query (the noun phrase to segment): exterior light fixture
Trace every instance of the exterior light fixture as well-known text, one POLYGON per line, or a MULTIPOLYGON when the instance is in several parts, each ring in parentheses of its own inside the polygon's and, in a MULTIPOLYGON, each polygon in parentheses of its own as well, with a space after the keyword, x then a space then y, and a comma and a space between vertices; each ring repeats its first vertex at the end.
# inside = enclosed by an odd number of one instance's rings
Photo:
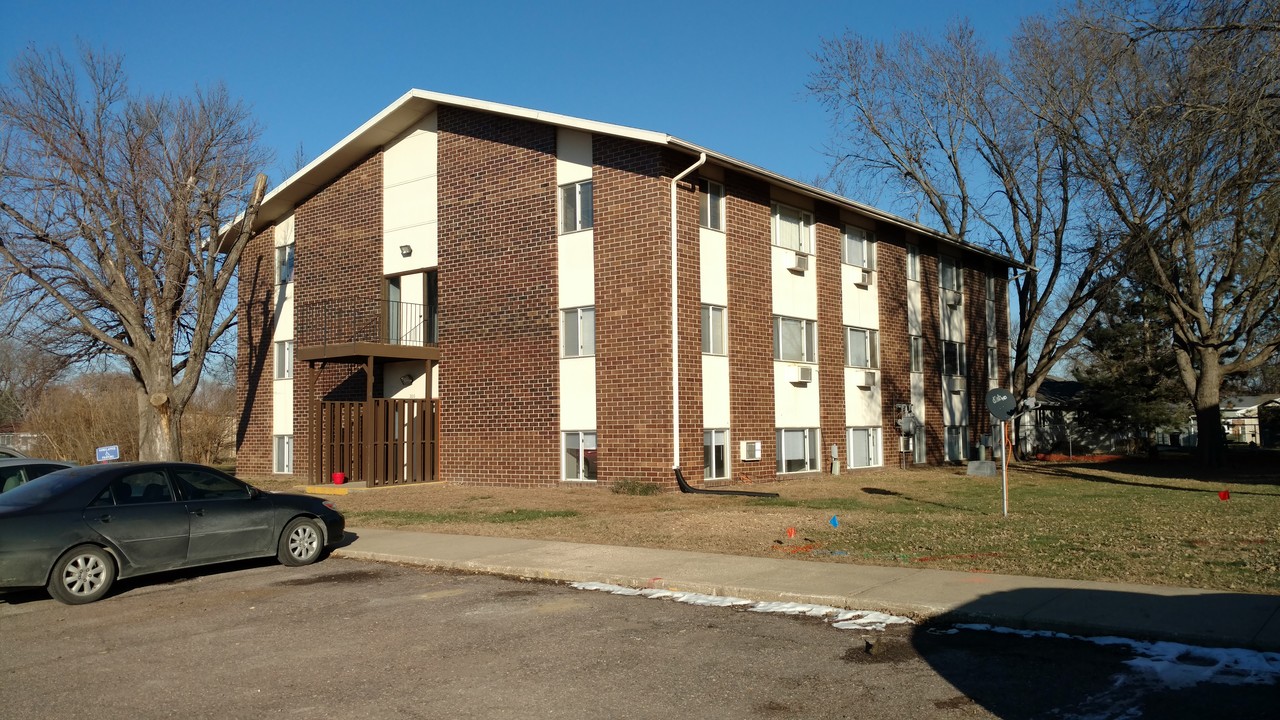
POLYGON ((406 373, 399 378, 402 385, 407 387, 413 383, 414 377, 410 374, 406 373))
POLYGON ((402 257, 408 257, 412 255, 412 247, 409 245, 401 245, 399 248, 402 257))

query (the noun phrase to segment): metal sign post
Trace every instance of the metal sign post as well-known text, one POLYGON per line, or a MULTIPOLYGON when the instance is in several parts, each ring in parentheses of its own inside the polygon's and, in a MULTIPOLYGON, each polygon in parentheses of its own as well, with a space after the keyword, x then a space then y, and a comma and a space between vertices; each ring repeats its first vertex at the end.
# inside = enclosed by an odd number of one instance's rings
POLYGON ((986 396, 986 405, 995 420, 999 423, 1001 439, 1003 511, 1004 516, 1008 517, 1008 473, 1007 469, 1009 452, 1007 426, 1008 421, 1016 416, 1017 404, 1010 391, 1000 388, 996 388, 989 391, 986 396))

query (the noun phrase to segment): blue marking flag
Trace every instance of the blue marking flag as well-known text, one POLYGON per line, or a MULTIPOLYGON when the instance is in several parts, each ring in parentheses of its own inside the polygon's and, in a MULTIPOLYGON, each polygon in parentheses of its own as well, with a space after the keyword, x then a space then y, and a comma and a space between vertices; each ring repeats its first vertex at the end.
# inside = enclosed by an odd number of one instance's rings
POLYGON ((833 515, 830 520, 830 525, 834 528, 838 528, 839 524, 838 517, 833 515))

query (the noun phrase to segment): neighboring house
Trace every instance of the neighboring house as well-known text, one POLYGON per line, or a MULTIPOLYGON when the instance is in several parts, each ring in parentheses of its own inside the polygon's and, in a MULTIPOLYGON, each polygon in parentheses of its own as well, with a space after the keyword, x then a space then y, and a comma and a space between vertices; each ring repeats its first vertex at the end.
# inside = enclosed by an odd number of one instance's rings
POLYGON ((1141 440, 1129 432, 1115 433, 1102 430, 1080 413, 1081 400, 1085 387, 1082 382, 1052 377, 1042 382, 1036 395, 1037 407, 1025 416, 1022 449, 1025 454, 1049 453, 1067 455, 1124 452, 1138 451, 1141 440))
POLYGON ((928 228, 667 135, 414 89, 267 195, 239 264, 238 471, 290 473, 325 483, 335 471, 373 484, 424 481, 535 486, 639 480, 674 487, 673 467, 694 483, 771 480, 831 471, 834 449, 842 468, 963 460, 991 426, 983 396, 1008 374, 1008 271, 1021 265, 928 228), (895 421, 909 412, 923 422, 914 438, 900 438, 895 421))
POLYGON ((1220 402, 1221 416, 1224 433, 1228 442, 1234 442, 1264 446, 1264 440, 1270 439, 1275 431, 1267 432, 1271 428, 1265 428, 1262 416, 1266 415, 1265 409, 1280 407, 1280 394, 1252 396, 1234 396, 1223 398, 1220 402))

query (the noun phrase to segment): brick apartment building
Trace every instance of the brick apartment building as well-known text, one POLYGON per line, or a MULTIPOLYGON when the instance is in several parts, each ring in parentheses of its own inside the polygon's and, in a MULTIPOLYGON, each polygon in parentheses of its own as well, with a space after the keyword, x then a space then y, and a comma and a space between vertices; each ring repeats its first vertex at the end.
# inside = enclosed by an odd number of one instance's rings
POLYGON ((439 479, 468 484, 537 485, 646 481, 674 487, 673 467, 695 484, 772 480, 809 474, 908 463, 934 464, 968 458, 991 427, 983 398, 1008 369, 1007 276, 1019 264, 904 219, 660 133, 416 90, 409 92, 267 196, 239 267, 238 463, 241 473, 292 473, 322 483, 334 472, 375 484, 439 479), (905 437, 899 421, 909 415, 919 422, 905 437))

